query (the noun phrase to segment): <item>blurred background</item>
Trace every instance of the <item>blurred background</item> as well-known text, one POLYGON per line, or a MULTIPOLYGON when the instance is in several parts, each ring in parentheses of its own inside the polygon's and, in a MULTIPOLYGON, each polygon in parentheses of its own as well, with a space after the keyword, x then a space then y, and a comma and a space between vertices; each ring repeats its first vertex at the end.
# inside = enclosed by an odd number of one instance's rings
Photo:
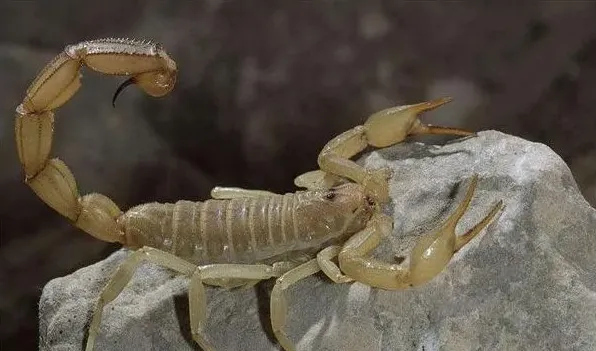
POLYGON ((100 260, 119 247, 103 243, 77 230, 39 200, 23 182, 14 144, 14 110, 32 79, 66 45, 88 39, 114 36, 152 39, 161 42, 178 64, 179 78, 175 90, 165 98, 152 99, 131 88, 123 93, 114 109, 109 100, 121 80, 84 71, 83 87, 70 103, 58 111, 53 152, 72 168, 82 194, 97 191, 109 196, 124 209, 143 202, 206 199, 212 186, 227 185, 283 192, 293 190, 293 177, 316 167, 317 152, 333 136, 363 122, 368 115, 385 107, 452 95, 456 101, 422 117, 427 122, 478 130, 495 129, 549 145, 568 163, 588 201, 596 203, 596 4, 589 2, 525 2, 510 6, 452 2, 330 1, 215 1, 107 0, 91 2, 65 1, 3 1, 0 5, 0 205, 0 348, 30 350, 37 349, 37 303, 45 282, 100 260))

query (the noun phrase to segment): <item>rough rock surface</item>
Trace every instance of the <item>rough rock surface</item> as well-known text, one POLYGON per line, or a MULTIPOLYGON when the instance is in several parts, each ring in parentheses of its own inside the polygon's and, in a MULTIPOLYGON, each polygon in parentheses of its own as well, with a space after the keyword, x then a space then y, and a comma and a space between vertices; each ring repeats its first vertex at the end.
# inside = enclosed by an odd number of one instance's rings
MULTIPOLYGON (((466 180, 474 173, 480 174, 480 182, 470 209, 457 227, 460 234, 482 217, 496 201, 503 198, 506 207, 493 223, 456 255, 445 271, 425 286, 405 291, 382 291, 359 284, 336 285, 321 277, 311 277, 296 285, 289 294, 291 310, 288 331, 300 350, 553 350, 596 350, 596 212, 582 197, 567 165, 547 146, 497 132, 480 132, 478 137, 458 140, 441 146, 417 143, 403 144, 369 154, 362 161, 369 167, 389 166, 396 171, 391 186, 392 204, 388 210, 395 214, 395 230, 374 255, 388 259, 396 255, 407 255, 420 233, 451 213, 462 195, 466 180)), ((186 350, 199 349, 192 342, 188 326, 187 279, 151 265, 144 265, 116 301, 106 307, 98 344, 101 350, 186 350)), ((67 277, 52 280, 45 286, 40 304, 40 349, 45 350, 73 350, 82 348, 92 305, 110 274, 128 253, 122 249, 100 263, 82 269, 67 277)), ((269 281, 252 290, 231 291, 208 289, 208 335, 219 350, 273 350, 278 348, 271 340, 267 314, 269 281)))

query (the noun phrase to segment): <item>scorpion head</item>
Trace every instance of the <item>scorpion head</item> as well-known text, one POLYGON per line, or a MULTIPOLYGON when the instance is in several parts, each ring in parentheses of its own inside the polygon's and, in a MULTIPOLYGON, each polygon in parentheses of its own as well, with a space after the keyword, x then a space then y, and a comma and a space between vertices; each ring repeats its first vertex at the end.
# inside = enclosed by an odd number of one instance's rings
POLYGON ((353 183, 348 183, 329 189, 310 192, 307 201, 303 201, 298 210, 307 218, 312 219, 308 221, 311 231, 320 233, 325 232, 331 232, 339 234, 356 232, 364 228, 374 212, 378 210, 379 206, 372 198, 365 193, 364 189, 361 185, 353 183))

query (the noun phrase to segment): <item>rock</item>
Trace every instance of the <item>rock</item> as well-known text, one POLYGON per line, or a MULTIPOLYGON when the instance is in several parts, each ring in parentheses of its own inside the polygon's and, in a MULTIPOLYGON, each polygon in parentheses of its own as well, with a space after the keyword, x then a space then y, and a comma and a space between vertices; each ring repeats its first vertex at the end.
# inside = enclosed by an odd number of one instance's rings
MULTIPOLYGON (((387 260, 398 255, 406 256, 421 233, 452 212, 462 195, 462 183, 477 172, 481 178, 470 208, 458 226, 459 234, 475 223, 501 198, 505 201, 505 209, 483 232, 460 251, 441 274, 424 286, 403 291, 385 291, 358 284, 335 285, 322 276, 311 277, 294 286, 288 295, 290 310, 287 330, 300 350, 474 350, 482 349, 596 350, 596 213, 582 197, 567 165, 547 146, 493 131, 485 131, 476 137, 459 140, 440 146, 417 143, 406 143, 371 153, 361 160, 368 167, 389 166, 395 171, 390 190, 393 202, 388 210, 394 212, 395 226, 393 233, 374 254, 387 260)), ((186 291, 188 280, 152 265, 143 265, 119 297, 106 307, 97 346, 100 350, 197 350, 190 337, 186 291)), ((75 350, 83 347, 94 301, 114 269, 128 254, 122 249, 101 262, 82 269, 69 276, 52 280, 45 286, 40 303, 40 349, 45 350, 75 350)), ((206 333, 218 350, 277 350, 270 333, 267 305, 271 282, 266 282, 253 289, 232 291, 216 288, 208 288, 208 323, 206 333)))

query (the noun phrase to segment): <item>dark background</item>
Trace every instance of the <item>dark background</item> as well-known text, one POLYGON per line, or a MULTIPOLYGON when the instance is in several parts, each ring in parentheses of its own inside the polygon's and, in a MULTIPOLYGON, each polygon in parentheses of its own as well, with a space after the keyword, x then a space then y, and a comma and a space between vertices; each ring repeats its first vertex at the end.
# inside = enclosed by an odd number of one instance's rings
POLYGON ((109 196, 124 209, 147 201, 204 200, 214 185, 229 185, 291 192, 293 177, 316 167, 316 156, 323 144, 335 135, 364 121, 367 115, 383 108, 443 96, 454 96, 455 102, 425 116, 424 121, 476 130, 495 129, 549 145, 569 164, 588 201, 596 203, 596 4, 589 2, 527 2, 510 6, 452 2, 328 1, 158 1, 4 1, 0 3, 0 122, 0 340, 2 349, 35 349, 37 344, 37 303, 45 282, 102 259, 118 247, 107 245, 71 227, 67 221, 48 208, 24 185, 14 146, 14 112, 32 78, 66 45, 86 39, 114 36, 152 39, 161 42, 179 65, 179 79, 175 90, 163 99, 151 99, 130 88, 121 97, 115 109, 110 105, 110 97, 121 80, 85 72, 82 88, 69 104, 58 110, 53 154, 62 158, 73 169, 82 194, 97 190, 109 196))

